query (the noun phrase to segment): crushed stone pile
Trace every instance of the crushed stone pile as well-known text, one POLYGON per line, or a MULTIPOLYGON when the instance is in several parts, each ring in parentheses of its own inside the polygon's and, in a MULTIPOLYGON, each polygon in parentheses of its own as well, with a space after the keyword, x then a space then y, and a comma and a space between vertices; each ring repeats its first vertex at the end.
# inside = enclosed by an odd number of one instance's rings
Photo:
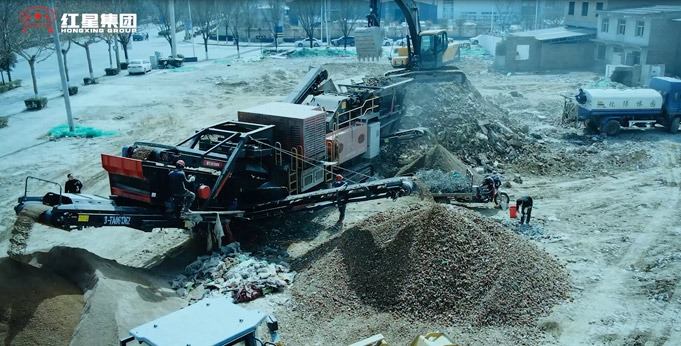
POLYGON ((221 247, 219 252, 215 252, 210 256, 202 256, 187 266, 184 273, 180 275, 170 282, 172 288, 182 297, 189 296, 190 300, 199 300, 205 297, 218 294, 229 295, 237 302, 244 302, 253 300, 270 293, 278 291, 286 287, 293 282, 296 273, 291 271, 286 264, 276 264, 253 258, 249 253, 241 251, 239 243, 235 242, 221 247))
POLYGON ((529 146, 537 140, 529 135, 529 129, 521 126, 510 119, 500 107, 485 99, 469 81, 462 84, 452 83, 421 83, 418 88, 408 88, 405 98, 406 113, 401 126, 407 128, 422 126, 430 129, 437 142, 470 165, 492 167, 504 162, 512 162, 529 150, 529 146))
POLYGON ((41 213, 49 209, 49 207, 41 205, 26 205, 18 215, 10 231, 10 237, 9 242, 10 242, 7 253, 10 257, 23 255, 25 252, 32 228, 41 213))
POLYGON ((471 168, 441 145, 435 145, 427 152, 420 156, 409 164, 400 169, 396 175, 400 176, 403 175, 411 174, 423 169, 438 170, 448 172, 458 172, 463 175, 471 168))
MULTIPOLYGON (((332 318, 342 311, 354 314, 360 313, 389 312, 400 317, 437 323, 463 323, 477 325, 524 325, 549 312, 553 305, 569 296, 569 282, 566 270, 551 256, 523 238, 504 228, 498 223, 461 208, 432 204, 428 204, 405 212, 383 212, 344 232, 319 258, 312 259, 309 268, 300 271, 292 291, 296 304, 296 308, 320 318, 332 318)), ((304 267, 307 262, 301 261, 297 264, 304 267)))
POLYGON ((430 192, 435 193, 450 193, 464 191, 469 187, 469 181, 466 176, 456 172, 448 172, 440 170, 420 170, 415 174, 415 178, 420 182, 427 187, 430 192))

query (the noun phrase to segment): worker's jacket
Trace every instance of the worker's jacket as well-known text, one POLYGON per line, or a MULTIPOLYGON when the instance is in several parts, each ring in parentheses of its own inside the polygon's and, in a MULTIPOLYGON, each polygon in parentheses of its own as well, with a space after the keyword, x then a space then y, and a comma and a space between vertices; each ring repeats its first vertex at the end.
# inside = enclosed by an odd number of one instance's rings
POLYGON ((189 190, 185 185, 191 182, 187 178, 184 171, 180 169, 175 169, 170 172, 168 176, 169 180, 169 191, 172 196, 184 196, 189 190))

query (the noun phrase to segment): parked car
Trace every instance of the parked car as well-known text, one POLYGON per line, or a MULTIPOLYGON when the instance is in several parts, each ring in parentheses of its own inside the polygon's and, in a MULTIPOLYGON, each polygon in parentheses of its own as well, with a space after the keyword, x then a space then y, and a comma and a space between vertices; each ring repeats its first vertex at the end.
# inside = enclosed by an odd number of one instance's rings
POLYGON ((143 59, 134 59, 129 62, 128 66, 128 70, 129 74, 145 74, 152 69, 149 60, 143 59))
POLYGON ((355 46, 355 38, 351 36, 347 36, 345 37, 341 37, 334 39, 331 40, 332 45, 337 46, 342 46, 346 45, 351 47, 355 46))
POLYGON ((137 32, 132 35, 133 41, 139 41, 148 40, 149 36, 148 33, 141 33, 137 32))
MULTIPOLYGON (((310 38, 305 38, 305 39, 297 41, 293 44, 298 47, 310 47, 310 38)), ((320 47, 322 43, 321 41, 315 38, 312 38, 312 46, 315 47, 320 47)))
POLYGON ((392 39, 388 38, 384 38, 383 42, 383 46, 392 46, 394 42, 393 41, 392 39))

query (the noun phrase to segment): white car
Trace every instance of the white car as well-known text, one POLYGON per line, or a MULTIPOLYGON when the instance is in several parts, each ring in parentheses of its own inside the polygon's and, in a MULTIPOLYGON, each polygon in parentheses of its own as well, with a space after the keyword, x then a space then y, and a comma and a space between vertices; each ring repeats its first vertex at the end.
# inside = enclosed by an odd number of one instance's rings
MULTIPOLYGON (((298 47, 310 47, 310 38, 305 38, 305 39, 297 41, 293 44, 298 47)), ((312 46, 315 47, 320 47, 322 43, 321 41, 315 38, 313 38, 312 41, 312 46)))
POLYGON ((394 42, 393 41, 392 39, 388 38, 384 38, 383 42, 383 46, 392 46, 394 42))
POLYGON ((134 59, 136 60, 131 60, 128 65, 128 70, 129 74, 145 74, 152 69, 149 60, 143 59, 134 59))

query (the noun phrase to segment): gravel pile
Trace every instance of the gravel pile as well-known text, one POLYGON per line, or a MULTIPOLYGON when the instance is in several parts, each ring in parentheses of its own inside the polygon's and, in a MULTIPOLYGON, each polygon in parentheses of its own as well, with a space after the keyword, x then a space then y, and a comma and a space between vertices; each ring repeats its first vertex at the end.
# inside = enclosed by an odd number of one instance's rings
POLYGON ((10 257, 23 255, 27 247, 27 243, 34 224, 41 213, 49 209, 49 207, 41 205, 26 205, 22 211, 18 215, 10 231, 9 247, 7 253, 10 257))
POLYGON ((451 193, 464 191, 469 188, 469 180, 466 176, 461 174, 458 172, 447 172, 440 170, 420 170, 415 174, 415 178, 420 182, 427 186, 430 192, 435 193, 451 193))
POLYGON ((292 291, 299 310, 332 319, 339 312, 358 313, 392 312, 400 317, 438 323, 470 323, 474 325, 523 325, 548 312, 553 305, 568 297, 569 287, 567 272, 553 257, 494 221, 482 217, 465 209, 434 204, 429 204, 406 212, 382 213, 345 232, 320 255, 306 270, 300 272, 292 291))

